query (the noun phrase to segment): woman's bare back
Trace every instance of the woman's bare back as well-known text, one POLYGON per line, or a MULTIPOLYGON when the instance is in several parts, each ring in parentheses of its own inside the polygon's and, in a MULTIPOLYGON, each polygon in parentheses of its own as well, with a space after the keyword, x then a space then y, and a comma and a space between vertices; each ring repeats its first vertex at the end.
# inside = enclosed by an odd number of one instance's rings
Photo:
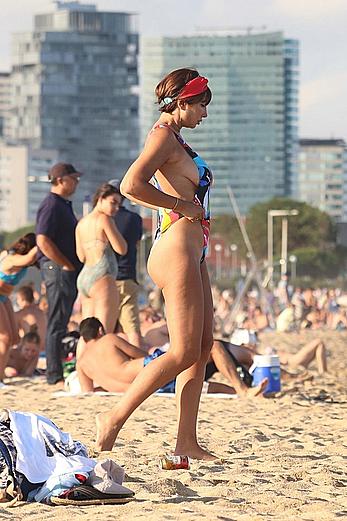
POLYGON ((99 262, 104 252, 105 248, 109 243, 103 227, 103 219, 97 215, 89 214, 80 221, 78 225, 78 232, 81 246, 82 246, 84 257, 84 264, 88 266, 94 265, 99 262))

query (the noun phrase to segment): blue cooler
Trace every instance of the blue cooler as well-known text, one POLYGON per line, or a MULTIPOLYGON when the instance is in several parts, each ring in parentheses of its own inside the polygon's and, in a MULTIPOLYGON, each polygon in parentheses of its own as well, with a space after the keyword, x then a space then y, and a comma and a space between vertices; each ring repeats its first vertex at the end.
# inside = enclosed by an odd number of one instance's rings
POLYGON ((269 382, 265 390, 265 394, 278 392, 281 390, 280 373, 280 361, 278 355, 255 355, 254 358, 253 363, 249 370, 253 377, 253 381, 252 386, 256 386, 260 383, 263 378, 268 378, 269 382))

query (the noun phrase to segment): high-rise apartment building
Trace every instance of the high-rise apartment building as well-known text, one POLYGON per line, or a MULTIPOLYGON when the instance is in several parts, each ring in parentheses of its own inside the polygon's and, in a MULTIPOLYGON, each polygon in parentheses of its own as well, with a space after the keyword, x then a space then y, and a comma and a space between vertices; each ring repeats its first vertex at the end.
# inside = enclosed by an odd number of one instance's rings
POLYGON ((0 144, 0 231, 11 231, 27 224, 27 199, 26 195, 27 157, 27 147, 23 146, 13 147, 0 144))
POLYGON ((298 166, 298 199, 306 202, 326 212, 336 221, 342 221, 347 222, 347 147, 346 142, 342 139, 300 139, 300 148, 298 166))
POLYGON ((54 12, 34 16, 34 31, 14 34, 12 49, 11 105, 6 127, 6 139, 9 144, 28 144, 33 149, 58 150, 60 160, 72 163, 85 174, 76 193, 76 208, 80 213, 84 197, 92 194, 97 186, 110 178, 122 177, 138 150, 138 96, 136 90, 138 79, 137 65, 138 35, 133 29, 134 17, 128 13, 98 12, 93 5, 58 1, 54 12))
POLYGON ((35 222, 37 209, 39 205, 50 189, 47 173, 51 166, 58 161, 59 153, 54 150, 33 149, 29 146, 25 145, 9 145, 0 143, 0 231, 12 231, 16 229, 35 222))
POLYGON ((296 190, 296 162, 298 125, 298 41, 286 40, 281 32, 271 33, 236 35, 201 35, 185 37, 171 37, 149 38, 144 40, 142 52, 143 60, 143 76, 141 106, 141 120, 144 133, 148 131, 158 115, 154 94, 154 89, 159 80, 171 70, 183 67, 197 68, 201 74, 207 76, 214 97, 208 110, 209 116, 202 126, 192 132, 183 130, 187 140, 204 158, 214 171, 215 183, 211 198, 213 213, 219 214, 232 212, 226 186, 231 185, 243 215, 255 203, 267 200, 274 196, 293 195, 296 190))
POLYGON ((299 44, 298 40, 292 39, 286 39, 284 42, 284 150, 285 156, 284 160, 285 176, 285 188, 284 195, 296 199, 298 190, 298 180, 297 161, 299 149, 298 137, 299 129, 299 117, 298 113, 299 99, 299 44))
POLYGON ((2 139, 4 134, 4 126, 5 120, 10 103, 10 74, 5 72, 0 72, 0 139, 2 139))

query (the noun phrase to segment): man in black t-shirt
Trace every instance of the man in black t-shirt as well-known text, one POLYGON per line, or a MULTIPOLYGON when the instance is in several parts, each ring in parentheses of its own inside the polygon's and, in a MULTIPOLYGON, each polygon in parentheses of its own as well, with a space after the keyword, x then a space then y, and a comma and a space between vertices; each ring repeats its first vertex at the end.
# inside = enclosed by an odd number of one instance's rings
MULTIPOLYGON (((139 285, 136 278, 137 244, 141 239, 143 231, 142 222, 142 218, 138 214, 127 209, 122 204, 125 198, 122 196, 121 205, 114 218, 117 226, 120 232, 126 241, 128 246, 127 254, 121 256, 116 254, 118 262, 118 273, 116 283, 120 297, 119 314, 118 321, 123 331, 127 336, 130 343, 139 347, 141 344, 141 338, 139 317, 138 300, 139 285)), ((117 189, 120 195, 119 185, 121 181, 114 179, 108 182, 117 189)))
POLYGON ((77 220, 73 212, 72 203, 68 198, 75 192, 81 175, 71 164, 63 163, 58 163, 49 170, 49 179, 52 185, 50 192, 41 203, 37 213, 36 227, 37 243, 39 250, 38 260, 40 264, 41 274, 46 287, 46 293, 48 305, 48 324, 46 337, 47 377, 47 383, 52 384, 63 381, 62 354, 62 339, 66 333, 66 329, 77 294, 76 283, 77 276, 82 266, 76 254, 75 231, 77 220))

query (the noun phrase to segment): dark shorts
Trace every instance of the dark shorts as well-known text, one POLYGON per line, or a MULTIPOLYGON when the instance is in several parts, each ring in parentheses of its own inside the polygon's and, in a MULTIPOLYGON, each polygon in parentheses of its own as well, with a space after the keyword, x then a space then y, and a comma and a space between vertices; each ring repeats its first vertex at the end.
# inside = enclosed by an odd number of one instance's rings
POLYGON ((209 362, 206 366, 204 381, 208 381, 218 370, 214 362, 212 361, 213 362, 209 362))

